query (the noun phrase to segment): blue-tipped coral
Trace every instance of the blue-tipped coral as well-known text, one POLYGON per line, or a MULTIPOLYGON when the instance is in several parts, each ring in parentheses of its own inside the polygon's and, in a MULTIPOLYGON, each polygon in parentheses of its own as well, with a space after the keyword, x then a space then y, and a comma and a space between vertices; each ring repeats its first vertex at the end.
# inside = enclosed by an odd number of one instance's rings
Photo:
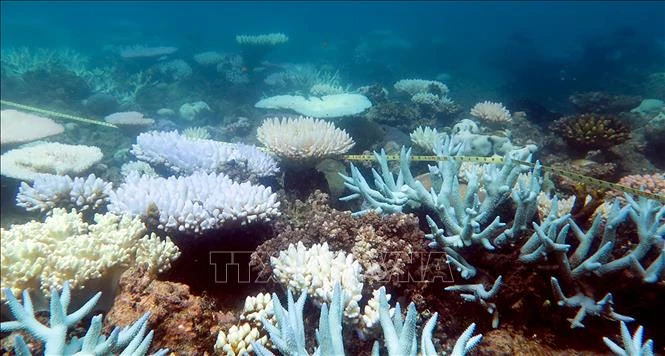
POLYGON ((607 319, 629 322, 634 320, 634 318, 614 312, 613 305, 613 298, 611 293, 607 293, 602 299, 596 302, 591 298, 585 295, 580 292, 571 297, 566 297, 563 293, 558 281, 555 277, 551 277, 551 283, 553 291, 558 299, 558 305, 574 308, 580 308, 574 318, 568 319, 571 323, 571 328, 584 327, 582 323, 583 319, 589 314, 603 317, 607 319))
POLYGON ((607 337, 603 337, 604 342, 611 350, 615 355, 622 356, 650 356, 654 355, 653 346, 653 341, 650 339, 642 344, 643 332, 643 327, 639 325, 632 337, 631 336, 628 329, 623 321, 620 321, 620 329, 622 338, 623 348, 611 340, 607 337))
MULTIPOLYGON (((504 232, 500 241, 513 239, 525 230, 536 211, 536 198, 540 190, 540 178, 541 168, 538 163, 532 171, 531 178, 520 179, 518 188, 512 192, 521 172, 528 170, 510 159, 519 153, 511 151, 504 158, 504 163, 500 165, 490 164, 484 165, 482 175, 478 166, 472 166, 466 174, 466 188, 458 179, 462 161, 447 159, 439 160, 435 166, 430 166, 430 176, 441 182, 440 186, 427 189, 411 172, 411 149, 402 148, 400 155, 400 170, 396 178, 390 170, 385 152, 375 154, 381 173, 373 169, 374 189, 370 186, 357 168, 351 164, 351 176, 342 175, 346 187, 353 193, 340 199, 344 201, 361 198, 367 208, 354 214, 362 214, 372 211, 379 213, 389 213, 400 212, 407 206, 414 208, 424 206, 436 214, 426 218, 432 232, 425 237, 430 241, 429 246, 433 248, 445 249, 450 257, 449 261, 459 269, 465 279, 472 278, 475 274, 475 268, 465 261, 461 253, 452 255, 451 251, 457 251, 479 245, 486 250, 494 250, 491 240, 504 232), (518 208, 512 226, 507 229, 497 214, 498 207, 511 197, 518 208)), ((441 135, 439 140, 434 144, 434 152, 439 156, 455 156, 460 155, 461 144, 455 140, 455 136, 441 135)), ((530 156, 518 158, 530 160, 530 156)))
MULTIPOLYGON (((101 292, 97 293, 80 308, 71 314, 66 314, 71 298, 69 283, 63 284, 62 294, 59 294, 56 288, 52 288, 50 303, 50 314, 49 327, 41 323, 36 319, 30 295, 27 291, 23 292, 23 306, 9 288, 5 289, 8 307, 16 320, 0 323, 0 331, 5 332, 25 330, 44 343, 44 355, 71 355, 83 353, 87 355, 105 355, 118 354, 122 356, 137 355, 145 355, 149 349, 153 334, 151 330, 146 336, 148 312, 131 325, 124 328, 116 327, 108 337, 101 334, 102 324, 102 316, 98 315, 92 318, 90 326, 83 339, 73 338, 70 342, 66 341, 68 329, 73 327, 92 311, 101 296, 101 292)), ((17 336, 15 346, 15 354, 20 355, 30 355, 29 349, 21 336, 17 336)), ((167 349, 158 350, 154 355, 166 355, 167 349)))
MULTIPOLYGON (((417 313, 414 304, 410 302, 405 319, 402 318, 399 302, 395 307, 395 312, 392 318, 390 316, 389 303, 388 305, 384 286, 379 291, 379 308, 381 325, 383 329, 385 343, 390 356, 402 356, 409 355, 414 356, 418 354, 418 348, 416 326, 417 313)), ((458 339, 451 353, 454 356, 461 356, 465 355, 479 344, 483 335, 472 336, 475 329, 475 323, 472 323, 458 339)), ((429 356, 438 355, 432 340, 433 333, 439 313, 434 313, 434 315, 428 320, 423 329, 420 342, 421 347, 420 354, 424 356, 429 356)), ((372 351, 373 356, 379 356, 379 344, 377 340, 374 344, 372 351)))
MULTIPOLYGON (((295 303, 292 293, 289 289, 287 292, 287 309, 284 309, 276 293, 274 293, 272 298, 277 326, 274 325, 263 316, 262 321, 264 328, 268 331, 271 340, 278 351, 285 355, 309 355, 306 349, 303 319, 303 310, 307 295, 307 292, 302 292, 295 303)), ((262 356, 275 355, 260 344, 254 342, 252 345, 257 355, 262 356)))
MULTIPOLYGON (((381 325, 383 329, 384 341, 389 355, 396 356, 416 356, 419 351, 421 356, 432 356, 440 354, 436 350, 432 339, 438 315, 436 312, 427 322, 423 328, 420 340, 420 350, 418 350, 417 333, 417 312, 413 303, 410 304, 405 318, 402 317, 399 303, 397 303, 392 317, 386 295, 385 288, 381 287, 379 291, 379 311, 381 325)), ((268 332, 273 345, 284 355, 295 356, 308 356, 303 319, 303 309, 307 293, 302 293, 295 303, 290 289, 287 293, 287 309, 283 308, 276 294, 273 294, 274 309, 277 320, 277 327, 262 317, 264 327, 268 332)), ((319 327, 316 331, 317 347, 312 355, 330 355, 341 356, 345 355, 342 329, 343 303, 344 297, 338 282, 334 288, 330 309, 324 302, 319 319, 319 327)), ((455 356, 462 356, 477 346, 482 339, 482 335, 472 336, 476 324, 471 324, 457 341, 451 354, 455 356)), ((252 345, 257 355, 262 356, 269 356, 274 355, 270 350, 253 341, 252 345)), ((379 342, 375 340, 372 351, 372 355, 379 356, 379 342)))
POLYGON ((477 302, 487 309, 488 313, 492 314, 493 318, 492 323, 492 328, 497 328, 499 324, 499 315, 496 304, 488 300, 493 299, 498 295, 499 290, 503 283, 503 277, 499 276, 495 281, 490 289, 486 291, 483 284, 477 284, 455 285, 444 288, 447 291, 466 292, 468 293, 461 293, 460 295, 462 299, 468 302, 477 302))
MULTIPOLYGON (((292 294, 288 289, 287 294, 287 309, 283 308, 276 294, 273 294, 274 313, 277 320, 277 327, 263 317, 262 320, 264 327, 269 333, 271 341, 282 354, 293 356, 309 356, 306 347, 303 317, 303 309, 307 294, 304 290, 295 303, 292 294)), ((341 356, 345 355, 342 333, 343 301, 344 297, 339 283, 335 283, 330 309, 326 303, 322 304, 319 320, 319 327, 316 331, 318 346, 313 355, 334 355, 341 356)), ((257 355, 262 356, 275 355, 262 345, 253 341, 252 345, 257 355)))
POLYGON ((665 266, 665 206, 655 201, 641 197, 636 201, 626 193, 627 204, 622 206, 618 199, 605 209, 607 214, 598 213, 588 231, 582 230, 568 214, 557 219, 555 203, 550 214, 540 225, 533 223, 535 232, 521 248, 520 261, 530 263, 551 259, 558 265, 560 276, 567 283, 588 275, 605 276, 631 267, 647 283, 654 283, 661 280, 665 266), (617 228, 629 220, 636 226, 638 241, 630 251, 621 257, 613 259, 612 253, 617 243, 617 228), (574 244, 567 243, 566 239, 570 230, 578 241, 575 251, 568 253, 574 244), (658 251, 658 254, 645 269, 641 263, 649 262, 651 251, 658 251), (597 246, 596 250, 592 252, 592 246, 597 246))

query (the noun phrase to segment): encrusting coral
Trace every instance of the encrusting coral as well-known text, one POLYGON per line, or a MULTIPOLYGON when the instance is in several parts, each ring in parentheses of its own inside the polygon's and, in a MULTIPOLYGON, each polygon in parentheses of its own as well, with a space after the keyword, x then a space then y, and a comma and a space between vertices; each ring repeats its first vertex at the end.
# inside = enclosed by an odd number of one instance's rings
POLYGON ((169 348, 173 354, 182 355, 203 355, 207 353, 211 353, 216 334, 220 328, 236 321, 229 313, 219 310, 209 298, 193 294, 186 284, 157 280, 146 273, 145 266, 138 266, 127 270, 120 278, 118 291, 113 302, 113 306, 106 316, 107 323, 124 325, 129 323, 146 313, 150 315, 147 319, 147 324, 154 332, 153 348, 169 348))

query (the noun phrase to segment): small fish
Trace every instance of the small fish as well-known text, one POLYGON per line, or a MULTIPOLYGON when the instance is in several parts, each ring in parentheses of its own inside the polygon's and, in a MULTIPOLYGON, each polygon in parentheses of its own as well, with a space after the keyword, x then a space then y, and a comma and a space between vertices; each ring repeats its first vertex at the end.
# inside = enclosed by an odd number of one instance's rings
POLYGON ((597 164, 597 162, 585 159, 577 159, 571 162, 574 166, 581 167, 591 166, 592 165, 597 164))

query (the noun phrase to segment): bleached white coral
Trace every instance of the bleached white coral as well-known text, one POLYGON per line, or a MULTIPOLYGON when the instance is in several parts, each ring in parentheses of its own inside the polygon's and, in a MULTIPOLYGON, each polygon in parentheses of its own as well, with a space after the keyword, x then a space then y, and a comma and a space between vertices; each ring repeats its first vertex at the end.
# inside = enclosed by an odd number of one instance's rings
POLYGON ((65 175, 70 174, 75 175, 84 172, 94 164, 100 161, 103 157, 102 151, 98 147, 81 145, 68 145, 59 143, 41 142, 32 145, 19 148, 9 151, 0 156, 0 173, 6 176, 22 180, 31 181, 41 173, 46 173, 60 175, 65 175))
MULTIPOLYGON (((537 195, 537 204, 538 216, 540 221, 544 221, 550 213, 552 208, 552 201, 553 197, 542 191, 537 195)), ((572 196, 564 199, 560 198, 558 200, 558 207, 557 211, 556 218, 559 218, 571 212, 575 202, 576 198, 573 194, 572 196)))
POLYGON ((358 114, 363 112, 372 106, 371 102, 365 96, 358 94, 344 94, 325 95, 319 98, 315 97, 305 98, 301 96, 281 95, 266 98, 261 100, 255 104, 255 108, 274 109, 289 109, 303 115, 318 118, 332 118, 348 116, 358 114))
POLYGON ((140 134, 137 138, 137 143, 132 146, 132 153, 139 159, 154 165, 164 165, 175 173, 188 174, 198 171, 209 173, 216 173, 224 170, 227 164, 232 163, 249 175, 255 175, 260 177, 273 175, 278 172, 277 162, 268 154, 259 150, 255 147, 241 144, 232 144, 206 139, 191 139, 175 131, 163 132, 152 131, 140 134))
MULTIPOLYGON (((379 317, 380 297, 379 299, 380 290, 377 289, 372 292, 372 298, 370 298, 365 306, 357 327, 357 330, 364 335, 370 335, 379 330, 379 317)), ((395 308, 390 308, 389 311, 391 318, 394 314, 395 308)), ((391 294, 386 294, 386 301, 390 301, 391 297, 391 294)))
POLYGON ((200 233, 206 230, 218 228, 233 222, 242 224, 268 220, 279 215, 277 198, 270 188, 259 185, 253 185, 249 182, 237 183, 223 174, 196 172, 190 176, 165 178, 140 176, 131 173, 120 187, 111 193, 108 208, 111 212, 156 219, 158 229, 200 233))
POLYGON ((288 160, 303 160, 318 159, 330 156, 344 154, 355 145, 354 140, 343 130, 338 128, 331 122, 301 116, 297 118, 267 118, 257 130, 257 139, 279 157, 288 160))
POLYGON ((198 127, 189 127, 184 130, 182 134, 184 136, 190 139, 210 139, 211 137, 209 132, 206 128, 196 126, 198 127))
POLYGON ((255 45, 267 45, 272 46, 282 44, 288 42, 289 38, 285 34, 281 33, 268 33, 270 34, 252 35, 236 35, 236 42, 240 44, 255 45))
POLYGON ((271 264, 274 276, 284 285, 293 291, 299 292, 305 289, 317 304, 328 303, 332 301, 333 288, 336 283, 340 283, 346 299, 343 301, 345 318, 350 321, 356 321, 360 316, 360 309, 358 303, 362 297, 362 290, 364 278, 361 266, 354 256, 343 251, 334 252, 330 251, 327 243, 317 244, 308 249, 299 241, 297 245, 290 244, 287 250, 281 251, 278 257, 271 257, 271 264))
POLYGON ((19 143, 32 141, 64 132, 64 127, 51 119, 42 117, 32 114, 10 109, 0 111, 0 144, 19 143))
POLYGON ((440 133, 434 128, 418 126, 410 135, 411 141, 416 145, 424 149, 428 152, 433 152, 434 146, 436 141, 440 140, 445 133, 440 133))
POLYGON ((211 65, 215 65, 224 60, 224 56, 214 51, 208 51, 204 52, 198 53, 193 56, 194 61, 200 65, 206 66, 211 65))
POLYGON ((394 84, 394 88, 399 92, 403 92, 408 94, 412 96, 419 93, 429 93, 439 95, 441 98, 447 95, 449 91, 448 87, 444 84, 437 81, 417 79, 404 79, 400 80, 394 84))
POLYGON ((487 101, 486 101, 475 104, 473 108, 471 109, 470 114, 475 117, 486 121, 498 123, 507 122, 513 121, 509 111, 500 103, 498 103, 487 101))
POLYGON ((240 323, 232 326, 228 331, 220 330, 214 348, 217 353, 225 355, 242 355, 253 351, 252 343, 255 342, 266 347, 270 342, 266 331, 263 327, 262 320, 263 317, 275 324, 274 310, 271 295, 268 293, 260 293, 254 297, 250 296, 246 297, 245 303, 243 311, 239 317, 240 323))
POLYGON ((49 211, 56 207, 75 207, 80 210, 97 209, 105 205, 112 188, 112 184, 96 177, 93 173, 86 178, 78 177, 72 178, 68 176, 62 176, 47 174, 40 174, 35 179, 31 186, 22 181, 16 198, 17 206, 23 207, 29 211, 38 210, 42 212, 49 211))
POLYGON ((95 215, 95 224, 89 224, 84 221, 82 215, 74 210, 68 213, 65 209, 56 208, 44 223, 35 221, 20 225, 12 225, 10 230, 0 229, 1 238, 0 261, 3 267, 0 271, 0 284, 4 292, 4 288, 10 288, 16 294, 25 289, 42 290, 47 296, 52 285, 60 289, 65 281, 69 281, 73 288, 84 286, 87 281, 100 278, 114 278, 108 274, 120 273, 132 265, 147 262, 149 273, 157 273, 167 270, 180 253, 178 249, 169 239, 163 240, 153 234, 147 236, 145 227, 139 219, 107 213, 95 215))
POLYGON ((129 176, 132 172, 136 172, 140 175, 145 175, 153 177, 159 176, 152 166, 145 162, 141 161, 130 161, 122 165, 120 171, 124 178, 125 177, 129 176))
POLYGON ((217 353, 223 355, 248 355, 254 351, 252 343, 257 343, 263 346, 269 341, 268 336, 263 330, 263 328, 254 327, 247 323, 243 323, 238 325, 234 325, 226 331, 220 331, 215 343, 214 348, 217 353))

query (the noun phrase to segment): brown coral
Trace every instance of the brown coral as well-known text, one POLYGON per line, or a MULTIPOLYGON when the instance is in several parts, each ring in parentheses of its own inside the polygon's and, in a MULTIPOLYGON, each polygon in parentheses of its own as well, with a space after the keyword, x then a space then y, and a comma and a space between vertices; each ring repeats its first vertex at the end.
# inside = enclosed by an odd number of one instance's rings
POLYGON ((131 269, 124 273, 120 280, 119 292, 116 296, 113 306, 106 317, 105 325, 128 325, 146 312, 150 312, 149 329, 155 330, 151 349, 169 348, 171 352, 181 355, 199 355, 210 354, 218 331, 223 324, 230 324, 236 321, 233 316, 213 309, 212 305, 201 297, 190 294, 189 287, 183 284, 154 280, 140 270, 131 269))
MULTIPOLYGON (((427 258, 426 241, 415 216, 408 214, 394 214, 387 216, 382 216, 372 213, 357 218, 352 216, 350 212, 342 212, 329 207, 326 202, 328 198, 324 193, 317 191, 312 193, 306 202, 298 201, 294 204, 285 204, 285 216, 292 217, 287 223, 277 227, 279 235, 263 243, 252 255, 252 264, 259 272, 259 279, 267 279, 271 273, 269 257, 278 255, 279 251, 286 249, 290 243, 301 241, 307 248, 316 243, 327 242, 332 251, 342 250, 353 253, 362 266, 366 277, 365 289, 370 291, 387 283, 398 285, 408 276, 415 279, 423 277, 420 262, 422 258, 427 258)), ((431 268, 438 268, 433 263, 431 268)))
POLYGON ((613 116, 606 115, 585 114, 577 116, 568 116, 554 122, 550 127, 553 131, 562 137, 569 145, 586 151, 596 149, 606 149, 624 142, 630 138, 630 132, 629 128, 613 116))

